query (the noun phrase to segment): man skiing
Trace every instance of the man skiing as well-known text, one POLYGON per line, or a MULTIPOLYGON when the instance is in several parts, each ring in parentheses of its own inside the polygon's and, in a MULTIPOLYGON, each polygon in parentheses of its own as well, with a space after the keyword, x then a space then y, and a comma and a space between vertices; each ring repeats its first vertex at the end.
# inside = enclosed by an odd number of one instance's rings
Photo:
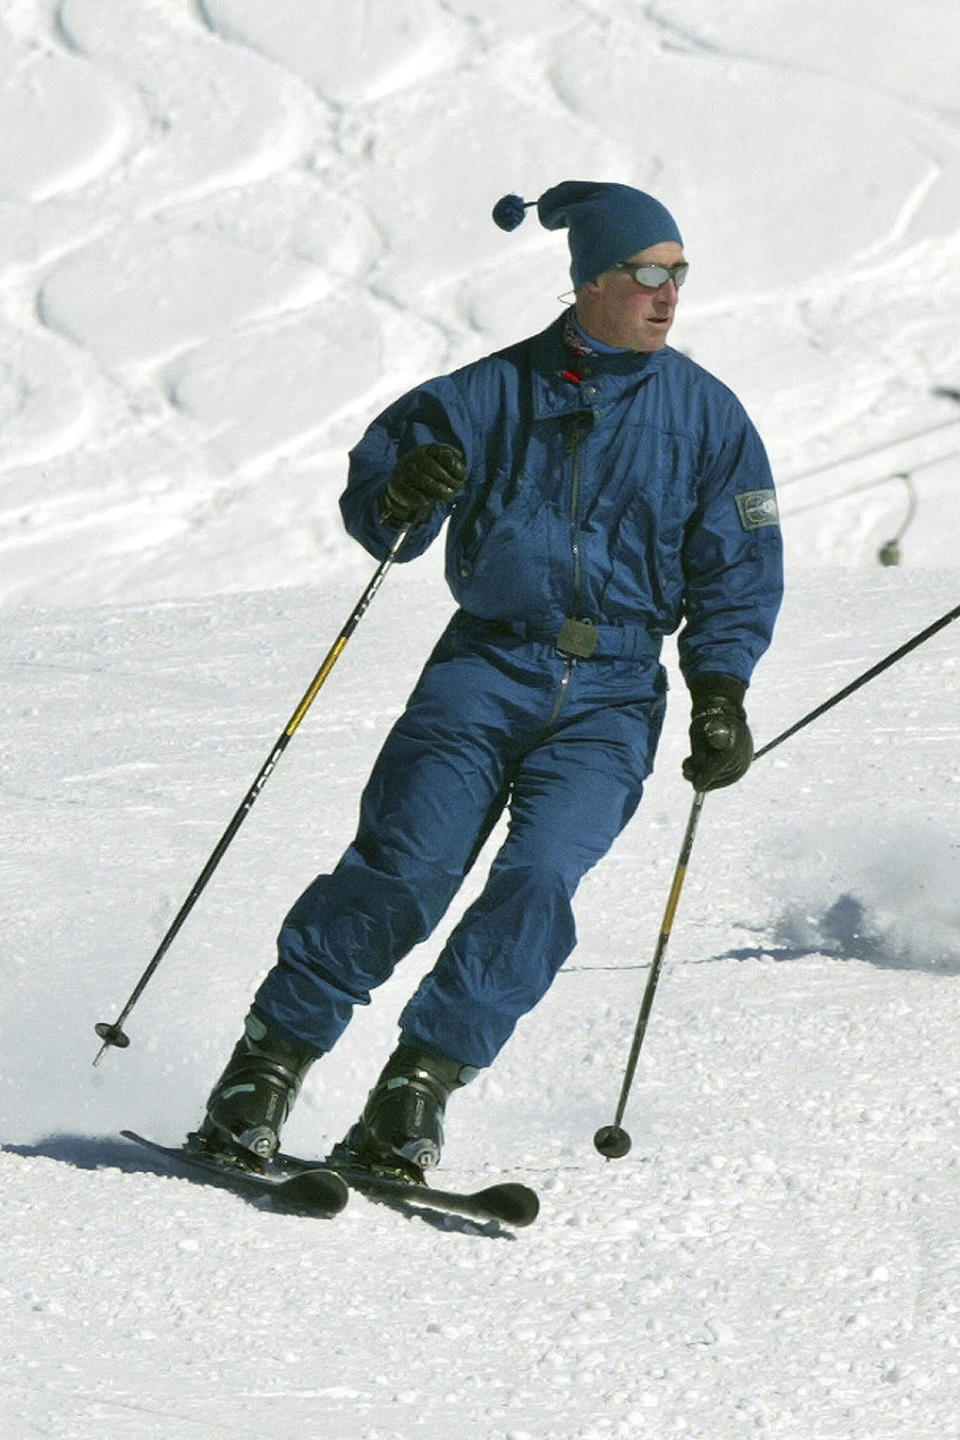
MULTIPOLYGON (((770 642, 782 590, 782 551, 773 482, 762 442, 734 394, 666 343, 687 266, 678 224, 658 200, 629 186, 567 180, 535 202, 543 226, 568 229, 576 302, 544 331, 403 395, 371 424, 352 453, 341 509, 348 531, 380 560, 406 529, 400 561, 420 556, 447 520, 446 577, 458 605, 380 753, 363 793, 357 834, 332 873, 320 875, 293 906, 279 934, 277 963, 263 981, 193 1143, 255 1166, 277 1151, 280 1130, 311 1063, 334 1046, 353 1013, 411 949, 434 931, 504 809, 510 824, 481 894, 463 915, 400 1017, 400 1040, 336 1155, 355 1164, 391 1169, 417 1179, 440 1159, 446 1099, 500 1052, 520 1017, 538 1003, 576 942, 571 900, 582 876, 607 850, 634 812, 654 759, 668 690, 659 656, 663 636, 678 630, 679 663, 693 703, 685 775, 699 792, 733 783, 751 763, 752 742, 742 702, 755 664, 770 642)), ((498 225, 512 230, 529 206, 508 195, 493 210, 498 225)))

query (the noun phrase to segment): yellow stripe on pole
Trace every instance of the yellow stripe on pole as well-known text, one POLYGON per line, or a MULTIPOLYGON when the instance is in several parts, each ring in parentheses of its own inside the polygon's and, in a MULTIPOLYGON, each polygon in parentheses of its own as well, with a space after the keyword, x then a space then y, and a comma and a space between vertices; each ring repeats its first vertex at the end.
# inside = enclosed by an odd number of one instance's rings
POLYGON ((669 894, 662 925, 661 934, 666 936, 670 933, 677 908, 686 873, 687 867, 684 865, 675 871, 673 883, 669 894))
POLYGON ((347 636, 341 635, 334 644, 289 722, 285 732, 288 737, 292 736, 298 728, 340 655, 347 642, 347 636))

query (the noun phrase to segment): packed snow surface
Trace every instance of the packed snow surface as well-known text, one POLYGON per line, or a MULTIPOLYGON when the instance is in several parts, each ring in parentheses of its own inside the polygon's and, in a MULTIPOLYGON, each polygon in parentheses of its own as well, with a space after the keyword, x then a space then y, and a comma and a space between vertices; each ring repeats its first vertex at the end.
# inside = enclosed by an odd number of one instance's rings
MULTIPOLYGON (((373 571, 372 561, 343 535, 336 506, 348 448, 374 413, 403 388, 545 326, 568 287, 564 241, 534 221, 504 236, 488 212, 506 190, 533 197, 562 178, 618 179, 654 190, 679 215, 692 265, 672 340, 736 388, 765 436, 780 486, 789 566, 784 617, 748 698, 761 745, 957 605, 960 519, 960 44, 953 1, 799 0, 442 0, 7 0, 0 16, 0 788, 0 981, 0 1409, 5 1437, 289 1440, 957 1440, 960 1435, 960 873, 959 632, 949 626, 759 762, 740 785, 707 799, 628 1109, 631 1155, 605 1163, 591 1138, 612 1116, 692 796, 680 776, 688 708, 677 677, 658 765, 639 815, 578 896, 580 947, 495 1066, 452 1101, 443 1182, 473 1189, 508 1176, 541 1191, 541 1220, 523 1233, 403 1216, 357 1197, 335 1222, 282 1214, 159 1170, 117 1134, 128 1126, 173 1143, 197 1121, 293 898, 348 842, 365 773, 450 608, 435 554, 391 572, 212 881, 126 1023, 132 1044, 94 1066, 96 1021, 115 1018, 373 571), (903 563, 877 563, 892 540, 903 563)), ((436 940, 413 955, 312 1074, 285 1136, 290 1149, 320 1156, 350 1121, 394 1040, 396 1012, 483 878, 482 860, 436 940)))

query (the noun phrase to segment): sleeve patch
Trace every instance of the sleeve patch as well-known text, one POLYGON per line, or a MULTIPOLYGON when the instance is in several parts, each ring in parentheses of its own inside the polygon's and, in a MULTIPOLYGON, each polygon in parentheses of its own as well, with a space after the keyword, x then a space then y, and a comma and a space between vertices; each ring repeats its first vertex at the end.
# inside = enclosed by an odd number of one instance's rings
POLYGON ((742 527, 746 532, 769 526, 779 526, 779 513, 774 489, 762 489, 739 493, 735 498, 742 527))

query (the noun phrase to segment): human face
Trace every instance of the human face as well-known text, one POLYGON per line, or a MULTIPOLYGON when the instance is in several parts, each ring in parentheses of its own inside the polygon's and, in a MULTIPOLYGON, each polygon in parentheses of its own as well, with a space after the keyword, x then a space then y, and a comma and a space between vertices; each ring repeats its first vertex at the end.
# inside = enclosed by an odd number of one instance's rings
MULTIPOLYGON (((576 308, 579 321, 587 334, 606 344, 641 352, 653 352, 664 347, 673 321, 679 291, 672 278, 655 288, 642 286, 623 268, 608 270, 582 287, 577 296, 576 308)), ((647 248, 628 258, 629 265, 656 264, 671 267, 684 261, 683 248, 678 242, 668 241, 647 248)))

